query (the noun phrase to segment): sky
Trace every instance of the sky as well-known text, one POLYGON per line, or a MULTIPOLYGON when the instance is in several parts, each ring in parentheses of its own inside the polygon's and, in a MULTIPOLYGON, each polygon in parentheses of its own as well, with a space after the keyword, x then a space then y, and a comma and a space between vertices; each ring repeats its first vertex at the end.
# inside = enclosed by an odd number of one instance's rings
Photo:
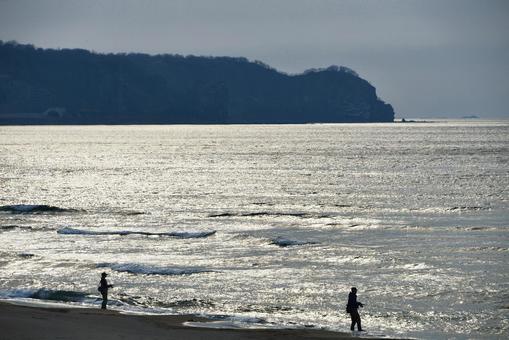
POLYGON ((0 40, 7 41, 13 40, 47 48, 81 48, 101 52, 134 52, 216 56, 242 56, 252 60, 260 60, 279 70, 290 73, 302 73, 305 69, 342 65, 353 69, 377 88, 378 97, 393 105, 397 117, 459 117, 467 115, 477 115, 483 118, 509 118, 509 0, 35 0, 0 0, 0 40))

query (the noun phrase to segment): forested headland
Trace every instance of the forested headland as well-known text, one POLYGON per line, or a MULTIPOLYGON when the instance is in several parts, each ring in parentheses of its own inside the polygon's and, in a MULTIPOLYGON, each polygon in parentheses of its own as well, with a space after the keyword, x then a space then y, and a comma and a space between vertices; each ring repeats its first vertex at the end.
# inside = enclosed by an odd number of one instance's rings
POLYGON ((183 56, 179 55, 152 55, 136 53, 120 54, 100 54, 81 49, 44 49, 17 43, 0 41, 0 124, 225 124, 272 123, 375 122, 392 122, 394 118, 393 107, 377 97, 375 88, 349 68, 334 66, 324 69, 312 69, 301 74, 291 75, 280 72, 259 61, 250 61, 244 58, 183 56))

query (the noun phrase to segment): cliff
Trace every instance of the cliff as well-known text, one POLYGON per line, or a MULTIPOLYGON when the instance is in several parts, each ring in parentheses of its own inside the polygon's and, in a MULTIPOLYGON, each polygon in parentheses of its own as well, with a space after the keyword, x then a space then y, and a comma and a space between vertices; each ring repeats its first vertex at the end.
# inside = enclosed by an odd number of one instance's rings
POLYGON ((333 66, 326 69, 310 70, 298 75, 284 74, 260 62, 251 62, 244 58, 183 56, 177 55, 115 54, 99 54, 79 49, 43 49, 15 43, 0 42, 0 124, 132 124, 197 123, 201 124, 224 123, 302 123, 325 122, 393 122, 394 109, 377 97, 375 88, 349 68, 333 66))

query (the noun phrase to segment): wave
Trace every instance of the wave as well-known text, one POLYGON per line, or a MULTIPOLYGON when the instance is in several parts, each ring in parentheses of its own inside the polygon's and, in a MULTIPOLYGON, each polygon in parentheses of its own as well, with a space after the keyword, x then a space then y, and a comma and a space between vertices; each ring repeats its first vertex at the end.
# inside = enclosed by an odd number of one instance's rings
POLYGON ((4 226, 0 226, 0 233, 3 232, 8 232, 13 231, 18 229, 21 230, 32 231, 36 232, 39 231, 43 231, 54 230, 53 228, 47 227, 37 227, 18 225, 6 225, 4 226))
POLYGON ((280 247, 296 246, 299 245, 316 244, 316 242, 300 241, 296 240, 292 240, 281 237, 277 237, 277 238, 271 240, 271 244, 276 245, 280 247))
POLYGON ((13 230, 17 228, 20 228, 20 226, 14 225, 3 225, 5 226, 0 226, 0 231, 9 231, 13 230))
POLYGON ((75 209, 64 208, 48 205, 30 205, 20 204, 18 205, 10 205, 0 206, 0 211, 13 213, 18 214, 27 214, 48 213, 56 213, 75 212, 79 211, 75 209))
POLYGON ((132 235, 155 236, 165 236, 185 239, 190 238, 204 238, 215 234, 217 232, 215 230, 211 231, 197 232, 163 232, 159 233, 155 232, 129 231, 95 231, 78 229, 67 227, 65 227, 58 230, 57 231, 58 234, 69 235, 92 235, 96 236, 103 235, 118 235, 123 236, 132 235))
POLYGON ((433 267, 424 263, 410 263, 408 264, 396 265, 390 266, 387 268, 396 269, 415 270, 422 270, 429 269, 433 268, 433 267))
POLYGON ((465 211, 477 211, 490 210, 490 208, 489 207, 475 206, 458 206, 450 208, 449 208, 446 210, 451 211, 460 211, 458 212, 465 211))
POLYGON ((98 268, 109 268, 115 271, 120 272, 125 272, 133 274, 156 275, 188 275, 200 273, 212 272, 214 271, 198 268, 185 268, 163 267, 149 265, 136 263, 100 263, 95 266, 98 268))
POLYGON ((282 312, 288 312, 293 310, 293 308, 292 307, 277 305, 253 305, 249 304, 251 305, 243 306, 238 308, 238 311, 242 313, 267 313, 272 314, 282 312))
POLYGON ((256 317, 249 316, 233 315, 234 316, 226 315, 207 315, 207 318, 212 321, 201 322, 203 321, 187 321, 183 323, 185 326, 199 328, 229 329, 248 328, 276 328, 273 323, 269 323, 264 319, 256 317))
MULTIPOLYGON (((50 301, 68 303, 74 303, 98 306, 102 300, 98 295, 85 292, 62 290, 55 290, 44 288, 38 289, 22 289, 0 290, 0 299, 11 299, 15 300, 20 299, 31 299, 45 301, 50 301)), ((108 301, 108 306, 126 307, 126 303, 120 300, 110 298, 108 301)))
MULTIPOLYGON (((300 218, 308 217, 312 217, 312 215, 308 213, 302 212, 277 212, 263 211, 261 212, 234 213, 228 212, 213 214, 209 214, 208 217, 216 218, 219 217, 261 217, 266 216, 281 217, 285 216, 292 217, 302 217, 300 218)), ((320 216, 318 217, 328 217, 326 216, 320 216)))
POLYGON ((18 289, 5 291, 0 293, 0 297, 5 298, 29 298, 34 299, 55 301, 68 302, 82 302, 86 300, 89 295, 88 293, 72 291, 60 290, 54 290, 43 288, 39 289, 18 289))
POLYGON ((467 251, 490 252, 490 251, 499 252, 508 252, 509 250, 509 248, 496 246, 479 246, 481 247, 476 247, 466 248, 467 251))
POLYGON ((240 214, 240 216, 247 217, 269 216, 277 216, 277 217, 281 216, 300 217, 304 217, 308 215, 307 213, 299 212, 268 212, 262 211, 264 212, 253 212, 240 214))
POLYGON ((352 207, 352 205, 346 204, 334 204, 335 207, 342 208, 348 208, 352 207))
MULTIPOLYGON (((215 306, 214 302, 194 298, 192 299, 172 301, 169 302, 160 300, 152 296, 145 296, 135 295, 135 296, 120 292, 115 292, 115 297, 126 306, 132 306, 142 308, 143 312, 139 310, 136 312, 148 313, 146 312, 159 314, 171 312, 173 314, 176 309, 203 308, 211 308, 215 306)), ((130 309, 130 312, 135 312, 137 309, 130 309)))
POLYGON ((59 290, 39 289, 29 297, 31 298, 45 300, 61 301, 68 302, 80 302, 84 300, 88 295, 87 293, 72 291, 59 290))
POLYGON ((475 231, 503 231, 507 230, 506 228, 502 228, 483 226, 476 226, 472 227, 455 227, 454 229, 458 230, 475 231))
POLYGON ((143 215, 147 214, 146 212, 142 211, 129 210, 127 211, 122 211, 121 214, 127 216, 143 215))
POLYGON ((238 216, 238 214, 230 213, 218 213, 216 214, 209 214, 208 217, 216 218, 219 217, 229 217, 238 216))
POLYGON ((214 303, 210 301, 193 298, 194 299, 184 300, 178 300, 174 302, 168 303, 166 304, 167 308, 188 308, 192 307, 209 308, 213 307, 216 305, 214 303))

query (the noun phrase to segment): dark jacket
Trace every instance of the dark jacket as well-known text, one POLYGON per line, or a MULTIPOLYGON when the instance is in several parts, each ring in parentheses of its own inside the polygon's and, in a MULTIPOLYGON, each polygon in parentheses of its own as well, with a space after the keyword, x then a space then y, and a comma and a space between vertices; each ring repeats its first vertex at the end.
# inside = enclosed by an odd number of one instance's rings
POLYGON ((357 301, 357 297, 355 293, 351 292, 350 292, 348 297, 348 301, 346 309, 347 313, 350 313, 356 311, 359 307, 359 306, 363 307, 362 303, 358 302, 357 301))
POLYGON ((105 278, 101 278, 100 283, 100 287, 99 285, 98 290, 103 294, 108 292, 108 288, 114 287, 113 286, 108 284, 106 279, 105 278))

